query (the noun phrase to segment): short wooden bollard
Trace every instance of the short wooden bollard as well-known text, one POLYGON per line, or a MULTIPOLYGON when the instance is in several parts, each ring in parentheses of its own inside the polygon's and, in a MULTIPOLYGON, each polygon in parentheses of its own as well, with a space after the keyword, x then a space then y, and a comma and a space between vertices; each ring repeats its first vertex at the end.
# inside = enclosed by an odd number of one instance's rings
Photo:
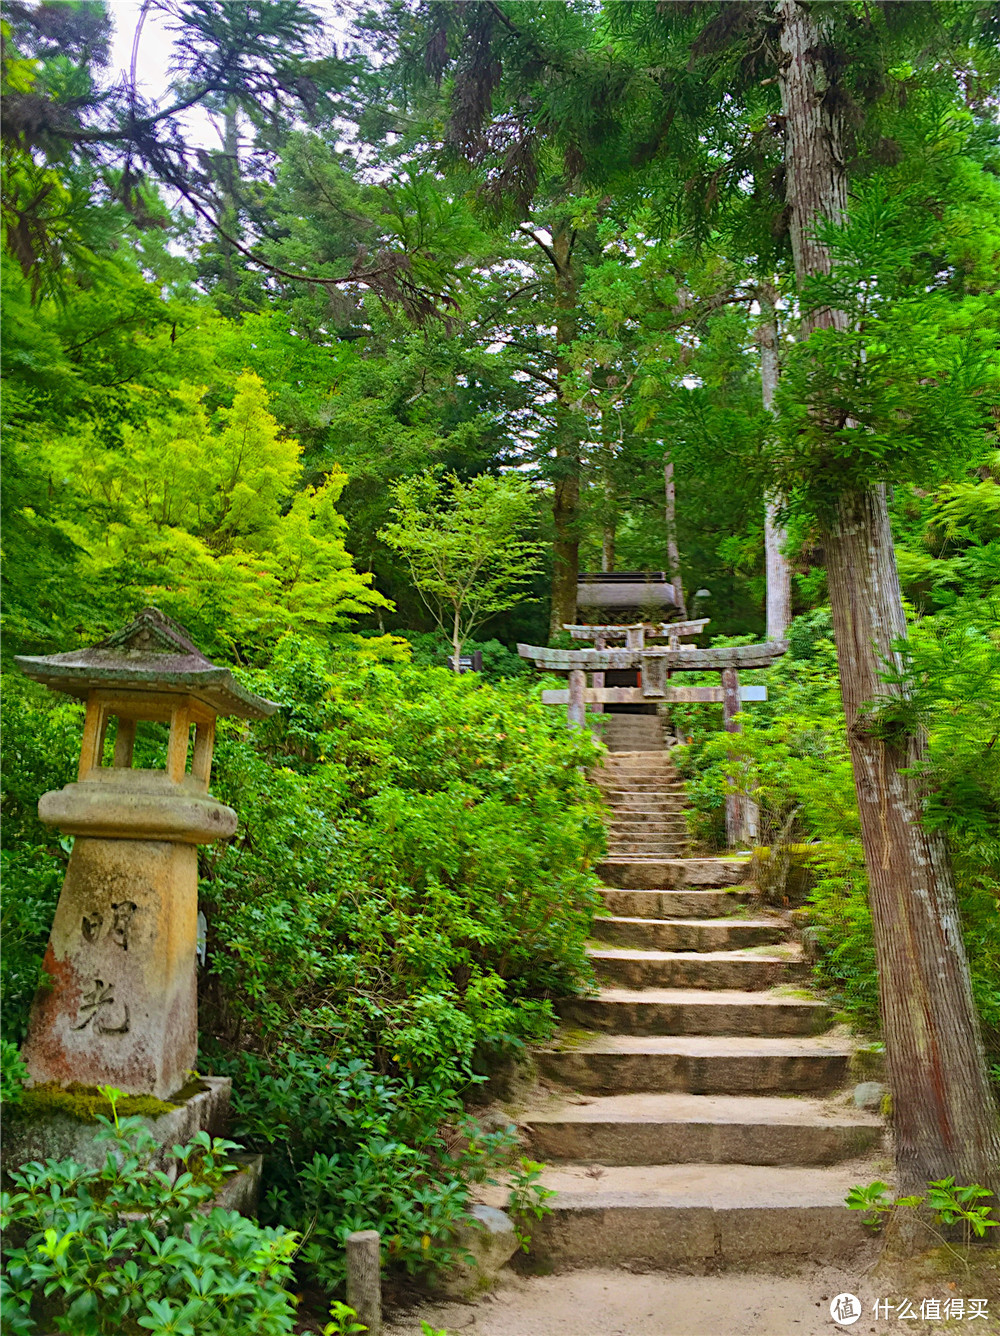
POLYGON ((367 1336, 381 1336, 382 1328, 380 1268, 380 1235, 375 1229, 350 1233, 346 1240, 347 1302, 357 1315, 358 1321, 365 1325, 367 1336))

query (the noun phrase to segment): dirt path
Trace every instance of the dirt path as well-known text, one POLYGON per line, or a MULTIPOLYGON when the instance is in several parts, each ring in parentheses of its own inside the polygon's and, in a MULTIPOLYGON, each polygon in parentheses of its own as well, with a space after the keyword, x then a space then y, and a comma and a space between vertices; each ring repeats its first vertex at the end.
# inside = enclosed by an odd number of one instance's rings
MULTIPOLYGON (((709 1277, 633 1274, 618 1270, 585 1270, 538 1278, 511 1277, 476 1303, 438 1302, 399 1315, 385 1328, 385 1336, 419 1336, 421 1320, 451 1336, 834 1336, 841 1332, 859 1336, 894 1336, 907 1331, 913 1336, 996 1336, 1000 1329, 997 1319, 907 1320, 872 1318, 872 1303, 877 1297, 899 1305, 909 1296, 877 1290, 869 1280, 847 1271, 823 1266, 791 1277, 731 1273, 709 1277), (857 1295, 864 1303, 864 1315, 851 1325, 837 1325, 830 1316, 830 1300, 844 1291, 857 1295)), ((943 1284, 938 1295, 943 1305, 955 1291, 943 1284)))

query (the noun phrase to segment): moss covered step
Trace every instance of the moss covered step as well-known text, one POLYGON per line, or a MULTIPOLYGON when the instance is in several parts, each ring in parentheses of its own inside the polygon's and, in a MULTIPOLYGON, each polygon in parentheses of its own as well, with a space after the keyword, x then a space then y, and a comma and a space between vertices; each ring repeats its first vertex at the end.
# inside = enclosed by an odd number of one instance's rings
POLYGON ((605 887, 601 892, 608 915, 651 919, 718 918, 737 912, 747 900, 749 893, 741 890, 725 891, 706 891, 624 890, 605 887))
POLYGON ((597 1177, 590 1166, 549 1166, 542 1182, 558 1193, 549 1203, 553 1213, 533 1226, 531 1252, 538 1265, 556 1270, 586 1265, 613 1266, 626 1263, 632 1270, 672 1268, 696 1272, 751 1269, 756 1265, 793 1268, 809 1262, 832 1263, 852 1256, 866 1238, 859 1214, 844 1207, 844 1198, 852 1186, 879 1176, 878 1164, 853 1161, 843 1166, 797 1168, 701 1164, 608 1167, 597 1177))
POLYGON ((558 1046, 538 1051, 539 1068, 544 1076, 584 1093, 613 1094, 636 1092, 682 1091, 693 1094, 824 1093, 833 1090, 847 1078, 851 1049, 832 1037, 782 1038, 643 1036, 624 1034, 588 1034, 583 1037, 571 1034, 558 1046))
POLYGON ((819 1000, 769 992, 666 989, 642 989, 606 988, 593 998, 566 998, 557 1003, 559 1015, 570 1024, 597 1031, 643 1035, 695 1035, 781 1037, 813 1035, 829 1029, 833 1014, 830 1008, 819 1000))
POLYGON ((588 952, 599 981, 633 989, 652 988, 681 988, 715 990, 758 991, 793 982, 804 976, 806 970, 799 957, 787 949, 763 955, 754 951, 686 953, 610 948, 591 948, 588 952))
POLYGON ((648 1093, 556 1100, 525 1114, 520 1122, 529 1139, 532 1154, 545 1161, 569 1161, 607 1166, 697 1163, 768 1165, 829 1165, 879 1148, 884 1133, 879 1119, 845 1104, 808 1097, 690 1095, 683 1093, 648 1093))
POLYGON ((663 951, 723 951, 772 944, 781 941, 786 935, 785 925, 776 919, 747 919, 725 918, 713 920, 678 919, 674 920, 652 920, 634 917, 594 917, 591 934, 597 940, 611 945, 663 951))

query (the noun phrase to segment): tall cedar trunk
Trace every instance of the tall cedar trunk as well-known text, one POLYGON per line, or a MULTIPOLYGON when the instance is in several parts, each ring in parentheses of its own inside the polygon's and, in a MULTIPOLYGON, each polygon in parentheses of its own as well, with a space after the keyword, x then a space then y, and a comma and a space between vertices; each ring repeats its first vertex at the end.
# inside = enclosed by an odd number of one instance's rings
MULTIPOLYGON (((616 556, 617 496, 615 471, 614 440, 610 414, 605 406, 601 415, 602 471, 601 485, 603 490, 601 505, 602 511, 602 546, 601 569, 605 572, 614 571, 616 556)), ((605 383, 605 394, 609 388, 605 383)))
POLYGON ((559 634, 564 624, 576 622, 579 552, 580 439, 566 391, 572 372, 568 351, 577 334, 577 300, 575 267, 572 254, 573 230, 568 220, 552 230, 552 251, 555 261, 557 369, 558 391, 555 471, 553 501, 554 537, 550 637, 559 634))
POLYGON ((225 235, 219 239, 222 254, 221 283, 232 302, 237 302, 238 282, 234 268, 234 247, 227 237, 236 237, 239 233, 239 210, 236 193, 236 185, 240 175, 238 114, 235 101, 231 100, 226 103, 224 114, 223 152, 225 160, 223 168, 222 205, 220 220, 225 235))
POLYGON ((605 520, 602 535, 602 571, 607 572, 614 571, 616 556, 616 526, 614 517, 605 520))
MULTIPOLYGON (((916 765, 924 752, 923 738, 911 735, 891 744, 866 727, 862 706, 888 689, 879 679, 883 663, 899 662, 891 646, 906 633, 885 491, 877 486, 860 494, 842 494, 823 533, 842 692, 868 873, 888 1076, 893 1095, 898 1187, 904 1193, 924 1191, 927 1180, 952 1175, 961 1183, 980 1183, 1000 1191, 1000 1123, 988 1084, 981 1032, 972 994, 953 878, 943 836, 922 829, 923 804, 917 775, 901 772, 916 765)), ((785 127, 786 187, 797 280, 829 269, 829 255, 812 233, 818 219, 841 217, 846 209, 846 180, 842 156, 843 126, 834 101, 822 99, 830 80, 821 65, 825 35, 815 15, 820 7, 780 0, 782 62, 780 76, 785 127)), ((839 312, 815 311, 804 320, 802 334, 844 319, 839 312)))
POLYGON ((668 571, 674 590, 674 600, 682 618, 686 617, 686 608, 680 564, 676 522, 676 491, 674 477, 674 466, 672 456, 668 456, 664 465, 665 513, 668 571))
MULTIPOLYGON (((791 617, 791 567, 783 551, 788 532, 778 519, 782 498, 773 495, 766 499, 765 510, 766 639, 783 640, 791 617)), ((758 293, 761 317, 758 335, 761 353, 762 398, 765 410, 771 414, 779 375, 777 315, 775 307, 776 291, 771 283, 759 286, 758 293)))

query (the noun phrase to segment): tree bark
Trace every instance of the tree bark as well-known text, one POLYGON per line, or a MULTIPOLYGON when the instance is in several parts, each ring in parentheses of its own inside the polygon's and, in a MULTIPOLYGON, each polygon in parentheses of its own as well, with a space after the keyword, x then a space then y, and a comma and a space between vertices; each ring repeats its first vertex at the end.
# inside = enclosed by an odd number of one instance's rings
POLYGON ((682 619, 687 617, 677 538, 676 515, 676 491, 674 477, 674 465, 672 456, 667 456, 664 466, 665 512, 668 572, 674 588, 674 598, 682 619))
MULTIPOLYGON (((859 494, 841 494, 823 532, 842 693, 861 822, 878 970, 888 1078, 893 1095, 898 1189, 903 1193, 924 1192, 927 1180, 954 1175, 959 1183, 979 1183, 1000 1192, 1000 1120, 989 1088, 980 1026, 973 999, 954 883, 943 836, 923 830, 920 782, 911 769, 923 755, 924 739, 911 733, 886 740, 869 725, 863 707, 880 695, 904 691, 881 683, 882 665, 900 662, 892 644, 906 634, 885 489, 879 485, 859 494)), ((843 217, 847 204, 842 121, 838 99, 823 97, 831 78, 821 63, 829 36, 819 19, 824 7, 780 0, 782 62, 779 70, 785 126, 786 188, 797 280, 829 270, 830 256, 813 233, 818 220, 843 217)), ((822 310, 806 313, 801 334, 845 321, 841 312, 822 310)))
MULTIPOLYGON (((783 551, 787 538, 787 531, 778 518, 783 498, 770 494, 765 503, 766 639, 783 640, 791 618, 791 567, 783 551)), ((777 317, 775 303, 777 294, 773 284, 760 284, 758 295, 761 314, 758 336, 761 354, 762 399, 765 410, 772 414, 779 374, 777 317)))
POLYGON ((944 837, 922 828, 923 805, 917 780, 906 772, 924 757, 923 738, 910 733, 891 743, 876 736, 866 721, 863 705, 891 689, 879 680, 880 661, 901 665, 892 643, 905 637, 906 632, 884 488, 841 498, 836 518, 826 533, 827 567, 847 727, 863 833, 889 1080, 892 1090, 900 1192, 923 1192, 927 1181, 953 1175, 957 1181, 1000 1188, 1000 1129, 987 1078, 985 1053, 973 997, 956 896, 944 837))
POLYGON ((580 439, 568 398, 567 388, 572 370, 568 351, 577 334, 577 287, 573 251, 574 232, 568 220, 552 228, 552 250, 555 277, 558 402, 556 407, 557 423, 553 511, 554 533, 550 637, 559 635, 564 624, 576 623, 579 550, 580 439))

